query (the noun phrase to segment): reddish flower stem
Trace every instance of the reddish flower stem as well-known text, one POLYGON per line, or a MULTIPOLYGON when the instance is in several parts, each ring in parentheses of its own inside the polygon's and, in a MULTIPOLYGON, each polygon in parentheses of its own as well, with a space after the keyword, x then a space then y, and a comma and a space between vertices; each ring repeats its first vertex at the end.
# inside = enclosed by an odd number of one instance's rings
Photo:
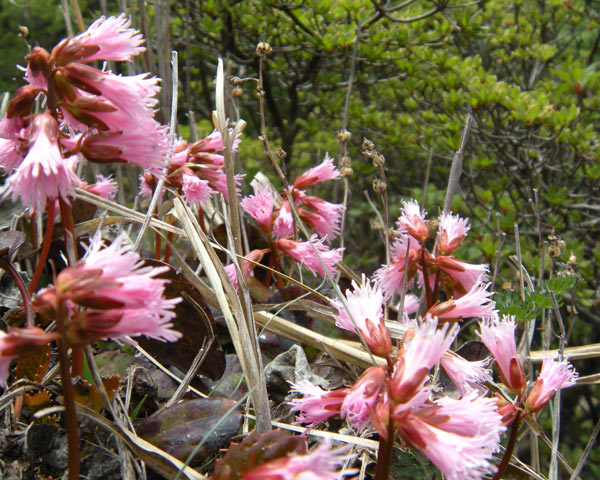
POLYGON ((167 235, 167 239, 168 241, 165 247, 164 255, 163 260, 165 263, 168 263, 171 253, 170 243, 172 243, 173 242, 174 234, 173 232, 168 232, 167 235))
POLYGON ((493 478, 493 480, 501 480, 502 477, 508 466, 514 450, 518 436, 519 426, 521 418, 521 415, 517 415, 511 427, 510 434, 503 457, 496 473, 493 478))
POLYGON ((425 251, 425 245, 423 241, 421 252, 421 260, 423 276, 424 289, 426 295, 427 309, 432 308, 433 304, 432 294, 429 287, 429 276, 427 271, 425 251))
POLYGON ((36 289, 44 269, 47 260, 53 233, 55 212, 55 206, 54 202, 50 201, 47 208, 47 221, 45 233, 39 258, 31 281, 28 288, 29 294, 33 294, 36 289))
POLYGON ((56 329, 59 336, 57 340, 58 352, 65 411, 65 420, 67 435, 68 459, 68 480, 78 480, 80 464, 79 459, 79 433, 75 408, 73 387, 71 381, 71 376, 69 370, 69 359, 67 351, 67 346, 65 326, 66 310, 63 300, 59 299, 56 320, 56 329))
POLYGON ((393 450, 396 431, 391 416, 391 404, 390 407, 390 417, 388 420, 388 426, 387 439, 380 435, 379 444, 378 455, 375 474, 375 480, 389 480, 391 465, 393 454, 393 450))
POLYGON ((160 260, 161 254, 161 249, 162 239, 159 233, 157 231, 155 234, 155 250, 154 259, 156 260, 160 260))

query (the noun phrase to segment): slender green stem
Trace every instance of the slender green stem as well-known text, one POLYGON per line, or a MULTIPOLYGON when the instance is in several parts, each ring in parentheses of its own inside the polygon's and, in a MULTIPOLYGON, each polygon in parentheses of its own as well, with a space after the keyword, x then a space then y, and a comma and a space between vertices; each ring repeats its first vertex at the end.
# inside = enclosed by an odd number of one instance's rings
POLYGON ((79 433, 77 421, 73 389, 69 367, 69 359, 67 349, 65 322, 67 311, 63 301, 59 298, 56 320, 56 329, 59 336, 57 340, 58 348, 58 352, 65 411, 65 420, 67 435, 68 459, 68 480, 78 480, 80 464, 79 459, 79 433))

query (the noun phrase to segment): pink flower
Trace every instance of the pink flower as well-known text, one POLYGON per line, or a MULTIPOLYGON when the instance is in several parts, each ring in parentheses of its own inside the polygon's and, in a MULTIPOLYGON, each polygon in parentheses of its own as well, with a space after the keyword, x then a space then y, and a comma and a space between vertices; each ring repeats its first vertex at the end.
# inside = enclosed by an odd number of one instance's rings
POLYGON ((408 251, 408 277, 406 287, 411 287, 414 282, 414 277, 417 272, 416 266, 420 260, 421 254, 421 245, 413 238, 411 238, 407 235, 401 235, 392 243, 391 251, 393 258, 391 263, 383 266, 375 272, 375 277, 381 285, 386 300, 390 298, 396 293, 401 293, 406 273, 405 269, 407 249, 408 251))
POLYGON ((143 335, 165 341, 175 341, 181 337, 180 333, 171 329, 172 325, 171 320, 175 317, 174 306, 180 299, 164 299, 164 291, 167 280, 154 278, 166 271, 169 267, 144 267, 143 262, 139 255, 131 250, 131 246, 125 244, 125 235, 121 234, 108 246, 104 248, 100 236, 94 237, 84 258, 75 265, 61 271, 56 280, 55 284, 39 292, 36 299, 37 307, 43 311, 56 307, 57 302, 67 300, 72 304, 83 308, 83 310, 73 310, 73 320, 68 328, 74 344, 88 343, 99 338, 121 338, 127 336, 143 335))
POLYGON ((241 480, 340 480, 347 475, 355 474, 357 470, 351 469, 337 472, 337 467, 353 456, 346 455, 351 446, 345 446, 331 450, 330 440, 326 440, 322 445, 308 454, 283 457, 260 465, 242 474, 241 480))
POLYGON ((501 321, 496 314, 493 318, 480 321, 479 325, 480 331, 476 332, 495 359, 502 381, 508 388, 514 392, 521 392, 526 385, 526 378, 521 364, 518 358, 516 350, 515 333, 516 324, 513 316, 503 316, 501 321))
POLYGON ((468 225, 468 219, 462 219, 457 215, 455 216, 449 213, 445 213, 440 216, 439 223, 438 237, 437 252, 441 255, 449 255, 459 248, 461 246, 462 242, 470 228, 468 225))
POLYGON ((488 267, 483 264, 469 264, 458 260, 450 256, 439 256, 435 258, 436 266, 450 278, 450 282, 456 297, 464 295, 476 285, 487 278, 488 267))
POLYGON ((9 370, 10 364, 14 359, 27 356, 36 352, 38 348, 48 343, 56 338, 55 333, 47 333, 42 329, 35 327, 29 328, 11 328, 8 333, 0 330, 0 386, 6 386, 6 381, 9 375, 9 370))
POLYGON ((257 221, 261 226, 270 231, 273 221, 273 212, 275 200, 274 200, 272 192, 268 186, 258 187, 254 186, 254 195, 251 195, 241 200, 240 205, 243 209, 257 221))
POLYGON ((182 190, 186 200, 189 204, 198 205, 203 201, 209 198, 213 194, 218 193, 210 187, 208 181, 197 177, 193 175, 182 174, 182 190))
POLYGON ((560 361, 556 359, 546 358, 543 362, 541 371, 536 382, 530 392, 525 402, 525 408, 533 413, 537 412, 545 406, 558 390, 576 385, 578 374, 567 360, 560 361))
POLYGON ((432 461, 448 480, 478 480, 496 471, 496 467, 490 462, 494 453, 498 451, 500 436, 505 430, 497 410, 495 399, 479 397, 474 393, 459 400, 444 398, 438 401, 439 406, 420 409, 394 418, 398 430, 403 439, 412 447, 420 450, 432 461))
POLYGON ((290 205, 288 201, 284 200, 282 203, 277 216, 275 220, 273 228, 273 232, 276 238, 280 238, 290 236, 293 234, 294 227, 293 218, 290 205))
MULTIPOLYGON (((250 273, 256 266, 255 262, 260 262, 266 252, 271 251, 268 249, 264 249, 260 250, 257 249, 253 250, 244 257, 252 261, 243 261, 243 274, 244 278, 248 277, 250 273)), ((232 263, 224 267, 226 274, 236 290, 239 288, 238 278, 235 265, 232 263)))
POLYGON ((165 164, 166 155, 169 149, 169 143, 166 128, 153 121, 149 129, 141 130, 131 124, 127 130, 121 131, 100 132, 86 137, 82 143, 82 153, 88 160, 101 163, 118 162, 124 162, 137 165, 147 170, 155 176, 160 178, 165 164))
POLYGON ((86 190, 99 196, 105 199, 114 199, 118 190, 117 183, 112 179, 112 175, 108 177, 98 174, 96 177, 97 180, 95 184, 82 187, 86 190))
POLYGON ((379 394, 384 384, 386 375, 383 367, 369 367, 359 378, 349 391, 343 401, 340 411, 341 417, 346 419, 350 425, 360 432, 365 429, 369 422, 370 416, 370 412, 374 410, 376 404, 379 398, 379 394))
POLYGON ((130 28, 131 20, 126 17, 123 12, 119 17, 101 17, 97 20, 84 32, 67 41, 67 45, 72 45, 83 49, 83 61, 88 62, 96 60, 129 61, 131 57, 136 56, 145 51, 145 47, 141 46, 144 41, 142 35, 134 29, 130 28))
POLYGON ((322 276, 325 276, 325 268, 332 276, 337 273, 336 264, 341 261, 343 248, 334 249, 330 250, 324 243, 322 239, 318 239, 317 235, 313 235, 309 241, 305 242, 295 241, 283 238, 276 241, 277 247, 289 255, 314 274, 317 273, 322 276))
POLYGON ((10 139, 0 138, 0 167, 6 172, 11 172, 15 168, 16 168, 20 165, 24 158, 18 149, 18 142, 14 139, 10 139))
POLYGON ((397 222, 398 229, 401 234, 407 232, 419 242, 422 243, 428 238, 428 222, 425 220, 426 212, 422 211, 416 200, 412 200, 408 201, 403 201, 402 215, 397 222))
POLYGON ((339 415, 343 402, 350 389, 344 388, 332 391, 326 391, 306 380, 302 380, 297 383, 292 385, 292 392, 296 392, 304 395, 304 397, 294 399, 289 403, 292 407, 289 412, 301 412, 294 423, 301 423, 315 425, 322 422, 335 415, 339 415))
POLYGON ((440 363, 446 373, 458 389, 459 393, 464 396, 475 390, 480 391, 484 390, 483 384, 492 380, 489 368, 487 368, 490 362, 490 358, 478 361, 469 361, 451 351, 447 351, 441 358, 440 363))
POLYGON ((439 319, 449 319, 475 317, 489 317, 494 313, 495 302, 489 298, 494 294, 486 289, 491 285, 480 283, 473 286, 470 291, 463 296, 457 299, 451 299, 435 305, 430 308, 427 313, 439 319))
POLYGON ((300 217, 314 229, 321 237, 325 237, 328 242, 334 239, 340 232, 341 215, 345 209, 344 205, 331 203, 313 196, 304 195, 301 202, 312 210, 298 209, 300 217))
POLYGON ((352 281, 353 291, 347 290, 344 300, 335 299, 330 302, 338 311, 336 318, 336 326, 354 332, 360 332, 371 351, 377 355, 388 355, 391 351, 392 347, 390 333, 383 320, 383 292, 377 283, 371 284, 363 274, 361 286, 352 281))
POLYGON ((56 120, 47 113, 35 115, 31 121, 28 133, 28 138, 31 143, 29 150, 22 162, 14 172, 7 180, 7 184, 11 192, 13 201, 20 196, 23 203, 33 211, 44 209, 48 200, 56 200, 59 196, 66 200, 74 185, 79 184, 80 181, 70 167, 70 163, 63 159, 58 141, 58 126, 56 120))
POLYGON ((329 157, 327 153, 326 153, 324 161, 319 165, 308 170, 296 178, 292 187, 298 190, 304 190, 313 185, 327 180, 340 178, 341 174, 337 168, 333 165, 333 159, 329 157))
POLYGON ((439 329, 437 320, 428 316, 424 321, 408 331, 404 337, 402 346, 397 355, 396 361, 388 389, 391 399, 400 406, 395 407, 396 412, 403 411, 405 408, 419 406, 410 401, 416 396, 426 401, 426 396, 420 397, 418 394, 427 380, 430 369, 437 363, 453 342, 459 330, 457 323, 450 328, 448 322, 439 329))

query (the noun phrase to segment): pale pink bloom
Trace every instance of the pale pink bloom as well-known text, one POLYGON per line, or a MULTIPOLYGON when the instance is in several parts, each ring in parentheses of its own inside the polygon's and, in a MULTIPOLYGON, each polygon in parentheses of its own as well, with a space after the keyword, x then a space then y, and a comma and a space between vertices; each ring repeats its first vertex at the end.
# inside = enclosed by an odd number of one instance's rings
POLYGON ((297 177, 294 182, 293 187, 298 190, 304 190, 313 185, 327 180, 340 178, 341 174, 333 163, 333 159, 326 153, 325 158, 321 164, 308 170, 297 177))
POLYGON ((423 452, 445 476, 449 480, 478 480, 496 471, 496 466, 492 464, 493 454, 499 450, 500 435, 506 430, 497 411, 495 399, 479 397, 473 394, 458 400, 447 398, 438 400, 439 406, 426 408, 408 413, 394 419, 400 435, 410 446, 423 452))
POLYGON ((97 60, 122 61, 129 61, 131 57, 136 56, 145 51, 145 47, 141 46, 144 40, 141 34, 137 31, 131 28, 131 21, 123 12, 117 17, 101 17, 97 20, 84 32, 67 41, 84 48, 90 54, 84 54, 82 59, 86 62, 97 60))
POLYGON ((39 88, 46 90, 48 86, 46 77, 44 76, 43 72, 39 71, 32 71, 31 67, 28 63, 25 73, 24 78, 32 87, 39 88))
POLYGON ((31 145, 27 154, 19 166, 7 180, 13 201, 20 196, 23 204, 33 211, 43 210, 48 200, 56 200, 59 196, 66 200, 74 185, 79 184, 80 181, 70 167, 70 163, 63 159, 58 141, 58 126, 56 120, 50 115, 46 113, 33 116, 28 133, 28 138, 31 145))
POLYGON ((15 139, 10 139, 0 138, 0 168, 6 172, 10 172, 19 166, 25 157, 19 152, 18 148, 19 144, 15 139))
POLYGON ((487 265, 481 264, 470 264, 460 261, 453 257, 449 256, 437 256, 435 260, 437 267, 441 270, 454 281, 454 293, 457 297, 465 294, 480 282, 485 281, 488 269, 487 265))
POLYGON ((413 238, 411 238, 407 235, 401 235, 392 243, 391 252, 393 259, 391 263, 383 266, 375 272, 375 277, 381 285, 386 300, 392 297, 396 293, 401 293, 405 276, 405 270, 407 251, 408 249, 408 273, 409 277, 406 284, 407 288, 411 287, 414 283, 414 277, 416 273, 416 266, 421 257, 421 245, 413 238))
POLYGON ((254 195, 250 195, 241 200, 240 206, 262 226, 270 230, 273 222, 273 212, 275 201, 271 189, 267 186, 254 186, 254 195))
POLYGON ((38 304, 46 305, 53 294, 57 294, 75 304, 87 308, 79 313, 78 322, 72 322, 73 336, 80 339, 85 343, 100 338, 143 335, 165 341, 175 341, 182 336, 179 332, 172 330, 171 320, 175 317, 174 306, 181 299, 164 299, 164 293, 166 280, 155 277, 168 270, 168 267, 152 267, 143 265, 143 260, 125 241, 126 235, 122 234, 109 245, 105 247, 99 235, 94 237, 84 258, 72 267, 62 270, 56 280, 55 285, 45 289, 38 294, 38 304))
POLYGON ((372 284, 363 275, 361 286, 352 281, 353 291, 347 290, 343 301, 339 299, 334 299, 330 302, 338 311, 336 318, 336 325, 347 330, 361 334, 371 351, 378 355, 386 355, 390 353, 392 347, 390 334, 383 320, 383 292, 376 282, 372 284))
POLYGON ((303 242, 290 240, 285 238, 280 239, 276 241, 277 247, 289 255, 314 274, 318 274, 325 277, 325 268, 333 277, 337 272, 336 264, 341 261, 343 249, 330 249, 325 245, 323 240, 318 238, 316 234, 311 237, 310 241, 303 242))
POLYGON ((491 285, 480 283, 473 286, 469 292, 457 299, 452 298, 431 307, 427 313, 439 319, 447 319, 477 317, 488 317, 492 316, 494 312, 495 302, 489 298, 494 294, 486 289, 491 285))
POLYGON ((468 225, 468 219, 464 219, 449 213, 443 213, 439 219, 438 241, 437 248, 438 253, 442 255, 449 255, 460 247, 462 242, 470 228, 468 225))
POLYGON ((479 391, 484 390, 483 383, 492 381, 491 373, 488 367, 492 358, 476 361, 469 361, 451 351, 447 351, 440 359, 440 364, 448 376, 455 385, 462 396, 466 395, 474 390, 479 391))
POLYGON ((187 202, 192 205, 198 205, 203 201, 209 198, 213 194, 218 193, 210 187, 208 181, 192 175, 182 174, 182 190, 187 202))
POLYGON ((117 184, 112 178, 112 174, 108 177, 98 174, 96 177, 97 183, 83 187, 86 190, 99 196, 105 199, 114 199, 116 195, 118 188, 117 184))
POLYGON ((14 359, 32 354, 40 347, 55 339, 56 335, 53 333, 47 333, 39 327, 31 327, 29 328, 10 328, 8 334, 0 329, 0 386, 6 386, 6 381, 9 375, 9 370, 10 364, 14 359))
POLYGON ((518 358, 516 349, 515 332, 516 324, 513 316, 508 316, 504 315, 501 320, 496 314, 494 317, 480 321, 479 325, 480 330, 475 332, 492 354, 494 358, 503 382, 511 391, 520 392, 526 385, 526 378, 521 364, 518 358))
POLYGON ((328 202, 316 197, 307 195, 302 195, 302 203, 311 209, 311 212, 304 209, 299 210, 300 217, 305 221, 322 237, 326 237, 329 242, 333 240, 340 232, 341 216, 345 208, 343 204, 336 204, 328 202))
POLYGON ((290 236, 293 234, 294 228, 293 218, 291 208, 289 203, 287 200, 283 200, 276 219, 273 226, 273 232, 276 238, 280 238, 290 236))
MULTIPOLYGON (((195 143, 193 146, 193 153, 205 152, 209 153, 222 152, 224 149, 221 133, 215 129, 211 134, 195 143)), ((241 141, 239 137, 240 133, 238 133, 233 143, 232 148, 233 151, 237 151, 241 141)), ((230 136, 233 131, 232 129, 229 130, 230 136)))
POLYGON ((386 375, 382 367, 371 367, 367 369, 350 389, 343 401, 340 411, 341 417, 346 419, 350 425, 360 432, 366 428, 369 423, 370 416, 370 412, 374 410, 375 406, 378 401, 380 391, 384 384, 386 375))
MULTIPOLYGON (((128 112, 130 116, 134 118, 138 116, 146 115, 153 116, 154 113, 152 109, 158 105, 157 95, 160 91, 159 81, 157 77, 152 77, 147 73, 131 76, 116 75, 108 72, 98 72, 101 76, 93 84, 103 98, 107 99, 115 106, 128 112)), ((82 64, 80 68, 92 68, 82 64)))
POLYGON ((169 146, 166 128, 153 121, 150 129, 139 129, 132 125, 126 130, 120 131, 100 132, 86 137, 82 143, 82 153, 88 160, 102 163, 119 162, 135 164, 147 170, 158 178, 162 177, 169 146))
POLYGON ((413 199, 409 201, 403 201, 402 214, 398 220, 397 225, 399 233, 408 233, 420 243, 424 242, 428 236, 428 221, 425 220, 426 212, 422 211, 417 201, 413 199))
MULTIPOLYGON (((447 323, 438 329, 438 319, 427 317, 414 328, 412 328, 405 334, 401 348, 398 353, 389 387, 389 393, 395 404, 403 404, 409 402, 422 388, 428 378, 430 369, 437 363, 453 342, 458 332, 459 328, 457 324, 451 326, 447 323)), ((416 406, 411 403, 411 407, 416 406)))
POLYGON ((146 197, 151 197, 153 194, 153 189, 148 183, 144 175, 140 175, 139 180, 140 178, 139 193, 140 195, 146 197))
POLYGON ((530 392, 525 402, 525 408, 531 412, 534 413, 540 410, 545 406, 558 390, 576 385, 578 374, 567 360, 560 361, 555 358, 546 358, 543 362, 541 371, 536 382, 530 392))
POLYGON ((353 454, 349 456, 347 452, 352 447, 348 445, 331 450, 330 440, 326 439, 318 448, 305 455, 292 455, 276 459, 258 466, 242 474, 241 480, 341 480, 347 475, 355 474, 357 470, 351 469, 338 472, 337 468, 347 460, 353 458, 353 454))
POLYGON ((295 384, 292 384, 291 392, 296 392, 302 394, 304 398, 298 398, 294 399, 289 403, 292 407, 289 412, 301 412, 296 419, 295 423, 301 423, 315 425, 322 422, 335 415, 339 415, 343 401, 349 391, 348 387, 332 391, 326 391, 306 380, 302 380, 295 384))

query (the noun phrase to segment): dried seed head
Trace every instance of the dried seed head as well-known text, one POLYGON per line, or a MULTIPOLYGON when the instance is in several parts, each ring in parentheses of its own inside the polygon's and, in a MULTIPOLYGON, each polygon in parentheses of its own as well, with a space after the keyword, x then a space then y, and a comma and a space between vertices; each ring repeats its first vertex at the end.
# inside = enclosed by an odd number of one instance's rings
POLYGON ((371 220, 371 229, 376 231, 383 230, 384 226, 383 225, 379 219, 376 218, 371 220))
POLYGON ((348 156, 342 156, 339 161, 339 167, 342 168, 347 167, 351 167, 351 158, 348 156))
POLYGON ((373 189, 375 193, 379 194, 383 194, 386 190, 387 186, 385 182, 382 180, 378 178, 376 178, 373 182, 373 189))
POLYGON ((364 152, 368 152, 373 151, 375 147, 374 143, 366 138, 364 138, 362 143, 361 148, 363 151, 364 152))
POLYGON ((351 133, 347 130, 344 129, 344 130, 339 131, 337 137, 338 142, 342 143, 344 142, 348 142, 351 138, 351 133))
POLYGON ((350 167, 340 167, 340 173, 345 177, 351 177, 353 174, 353 169, 350 167))
POLYGON ((243 89, 241 87, 237 86, 236 87, 232 89, 231 93, 233 97, 241 97, 243 93, 243 89))
POLYGON ((265 56, 270 54, 271 52, 272 54, 272 49, 270 45, 266 42, 259 42, 256 48, 256 51, 257 55, 261 56, 265 56))
POLYGON ((281 161, 285 160, 287 153, 281 148, 280 148, 276 150, 275 154, 278 160, 281 161))
POLYGON ((28 27, 21 25, 17 28, 17 34, 19 38, 26 38, 29 36, 29 32, 28 27))

